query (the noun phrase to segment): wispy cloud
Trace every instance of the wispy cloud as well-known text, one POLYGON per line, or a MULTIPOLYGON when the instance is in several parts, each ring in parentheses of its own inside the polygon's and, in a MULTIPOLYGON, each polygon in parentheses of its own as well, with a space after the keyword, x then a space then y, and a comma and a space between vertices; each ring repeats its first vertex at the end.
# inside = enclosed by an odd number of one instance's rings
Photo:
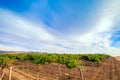
MULTIPOLYGON (((107 1, 103 1, 103 3, 96 11, 95 15, 92 20, 91 18, 91 20, 95 23, 91 25, 87 25, 91 27, 92 28, 85 33, 81 35, 79 32, 77 35, 71 35, 71 38, 68 40, 66 40, 66 42, 69 41, 70 42, 68 46, 74 46, 74 49, 79 52, 79 51, 87 53, 88 52, 98 52, 109 53, 113 55, 119 55, 119 49, 112 46, 113 41, 110 39, 114 36, 111 35, 119 29, 120 28, 116 28, 120 21, 120 11, 119 4, 120 6, 120 1, 116 0, 117 1, 110 0, 112 1, 106 0, 107 1), (94 18, 95 17, 97 18, 94 18)), ((79 29, 82 29, 80 26, 79 29)), ((64 46, 64 43, 63 44, 64 46)))
POLYGON ((11 12, 1 9, 0 10, 0 14, 1 12, 0 19, 0 23, 1 27, 0 31, 1 35, 0 40, 1 41, 7 42, 20 45, 23 45, 23 47, 26 47, 27 44, 29 46, 31 45, 35 46, 32 44, 36 43, 35 45, 37 44, 38 46, 37 42, 46 42, 48 43, 53 41, 54 40, 54 36, 50 34, 47 30, 45 25, 42 23, 41 23, 38 25, 28 21, 28 20, 25 19, 11 12))
MULTIPOLYGON (((73 53, 71 52, 78 53, 108 53, 114 55, 119 55, 120 50, 112 45, 114 41, 110 39, 116 35, 113 36, 114 32, 115 32, 120 28, 116 28, 116 25, 118 25, 120 21, 120 7, 119 9, 120 1, 118 0, 114 0, 116 1, 110 0, 103 0, 103 2, 100 7, 99 7, 93 12, 92 13, 93 18, 90 18, 90 24, 87 24, 87 23, 84 25, 74 23, 67 23, 63 22, 64 23, 63 25, 61 21, 59 24, 53 22, 52 25, 56 25, 55 26, 60 24, 62 26, 69 26, 63 30, 59 30, 59 31, 50 26, 45 24, 45 22, 41 20, 42 21, 36 22, 32 22, 32 21, 22 17, 22 16, 8 10, 2 9, 0 9, 0 34, 0 44, 1 42, 0 49, 3 50, 33 50, 46 52, 68 52, 73 53), (68 33, 67 29, 69 28, 70 29, 68 33), (90 26, 88 27, 83 27, 85 26, 90 26), (83 30, 84 30, 84 32, 80 32, 83 30), (8 44, 10 45, 5 45, 8 44), (69 27, 70 24, 70 28, 69 27)), ((55 16, 58 14, 54 13, 52 15, 53 20, 59 20, 64 20, 55 16)), ((69 14, 70 11, 65 12, 69 14)), ((79 22, 79 18, 77 21, 77 23, 79 22)), ((64 16, 64 14, 61 15, 64 16)), ((69 22, 69 21, 70 20, 66 21, 69 22)), ((117 42, 116 45, 118 44, 117 42)))

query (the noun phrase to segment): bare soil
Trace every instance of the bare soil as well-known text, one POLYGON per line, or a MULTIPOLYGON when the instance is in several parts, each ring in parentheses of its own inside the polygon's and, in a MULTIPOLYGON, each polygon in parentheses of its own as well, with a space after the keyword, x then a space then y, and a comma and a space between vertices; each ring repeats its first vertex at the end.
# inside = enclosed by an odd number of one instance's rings
MULTIPOLYGON (((79 68, 68 69, 65 65, 60 65, 58 63, 52 63, 50 64, 46 63, 43 65, 39 65, 32 63, 28 61, 23 62, 19 61, 20 62, 16 62, 13 66, 12 76, 12 80, 81 80, 81 74, 80 76, 79 68), (60 70, 61 69, 59 73, 59 66, 60 66, 60 70), (61 75, 58 74, 61 72, 61 75)), ((96 63, 92 64, 91 62, 83 61, 82 72, 83 72, 84 80, 120 80, 120 60, 119 62, 120 57, 111 57, 107 59, 100 64, 96 63), (94 67, 92 66, 96 66, 94 67)), ((5 69, 5 75, 3 80, 8 80, 9 69, 5 69)))

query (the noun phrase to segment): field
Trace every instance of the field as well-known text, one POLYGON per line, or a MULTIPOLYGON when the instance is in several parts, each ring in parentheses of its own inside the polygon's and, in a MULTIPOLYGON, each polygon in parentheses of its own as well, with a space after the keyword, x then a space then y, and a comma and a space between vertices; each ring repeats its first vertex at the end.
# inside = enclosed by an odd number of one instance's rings
MULTIPOLYGON (((45 54, 31 53, 21 54, 17 53, 19 54, 4 54, 0 55, 0 59, 1 67, 4 65, 3 73, 4 72, 3 80, 9 80, 9 75, 10 77, 9 71, 9 67, 13 66, 12 67, 12 72, 11 74, 12 80, 120 80, 120 60, 119 62, 120 57, 112 57, 108 55, 104 54, 45 54)), ((2 73, 1 74, 2 76, 2 73)))

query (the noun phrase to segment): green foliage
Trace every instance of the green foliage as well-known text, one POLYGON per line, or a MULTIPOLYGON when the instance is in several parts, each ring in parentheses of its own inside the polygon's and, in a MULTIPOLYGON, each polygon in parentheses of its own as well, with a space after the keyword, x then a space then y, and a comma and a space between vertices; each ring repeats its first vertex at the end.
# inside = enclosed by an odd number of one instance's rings
POLYGON ((69 68, 73 68, 81 65, 81 62, 75 59, 72 59, 68 61, 65 65, 69 68))
POLYGON ((5 64, 7 61, 7 57, 0 57, 0 65, 3 64, 5 64))
POLYGON ((0 64, 1 70, 2 70, 7 67, 12 66, 12 64, 17 60, 7 57, 9 56, 4 55, 0 55, 0 64))
POLYGON ((73 68, 81 65, 81 60, 85 60, 93 62, 100 62, 108 57, 109 57, 109 55, 103 54, 51 54, 43 53, 45 54, 41 53, 29 52, 29 53, 13 54, 4 54, 2 55, 1 53, 0 58, 0 64, 5 64, 12 63, 16 60, 20 61, 24 61, 28 60, 36 64, 43 64, 47 62, 48 63, 50 63, 55 62, 60 64, 65 65, 69 68, 73 68))
POLYGON ((83 54, 83 59, 88 61, 95 62, 99 62, 107 58, 108 56, 109 58, 109 55, 103 54, 85 54, 84 56, 83 54))

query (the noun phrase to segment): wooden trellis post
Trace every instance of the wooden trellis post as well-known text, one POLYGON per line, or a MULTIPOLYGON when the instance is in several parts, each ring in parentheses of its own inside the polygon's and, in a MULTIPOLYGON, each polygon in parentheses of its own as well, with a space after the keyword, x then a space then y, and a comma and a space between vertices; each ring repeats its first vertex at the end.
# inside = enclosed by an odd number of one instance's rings
POLYGON ((1 80, 2 80, 4 76, 4 72, 3 71, 0 79, 1 80))
POLYGON ((95 67, 93 62, 92 61, 93 72, 95 69, 95 67))
POLYGON ((59 76, 61 77, 62 76, 61 71, 61 64, 59 64, 59 76))
POLYGON ((11 78, 12 74, 12 67, 10 67, 9 70, 9 80, 13 80, 11 79, 12 77, 11 78))
POLYGON ((79 69, 78 69, 80 73, 81 79, 79 80, 84 80, 84 78, 82 70, 80 66, 79 65, 79 69))

